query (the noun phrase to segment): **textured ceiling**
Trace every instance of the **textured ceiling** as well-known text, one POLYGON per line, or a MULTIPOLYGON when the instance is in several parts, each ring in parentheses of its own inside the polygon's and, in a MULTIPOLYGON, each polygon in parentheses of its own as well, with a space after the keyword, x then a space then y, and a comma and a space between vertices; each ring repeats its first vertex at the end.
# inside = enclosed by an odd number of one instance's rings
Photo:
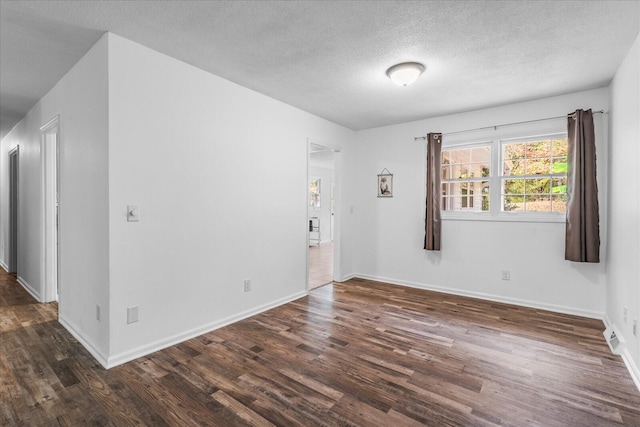
POLYGON ((636 1, 348 1, 265 1, 261 2, 163 1, 0 1, 0 137, 4 135, 83 55, 107 30, 274 98, 353 129, 363 129, 588 89, 607 85, 640 30, 640 2, 636 1), (390 66, 407 60, 425 63, 428 70, 413 86, 398 87, 389 81, 384 72, 390 66))

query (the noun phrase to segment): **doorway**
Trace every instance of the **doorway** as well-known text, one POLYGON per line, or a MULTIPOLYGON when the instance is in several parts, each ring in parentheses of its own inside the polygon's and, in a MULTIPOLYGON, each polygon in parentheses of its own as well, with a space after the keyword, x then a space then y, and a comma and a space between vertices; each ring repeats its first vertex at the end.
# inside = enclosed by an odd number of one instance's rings
POLYGON ((42 185, 43 191, 42 199, 44 216, 43 233, 42 239, 43 243, 42 266, 43 271, 44 293, 43 298, 45 302, 58 301, 59 289, 59 237, 59 133, 58 116, 41 127, 41 148, 43 179, 42 185))
POLYGON ((309 222, 308 257, 308 289, 312 290, 333 282, 335 275, 335 256, 336 236, 334 219, 336 210, 335 183, 337 150, 326 146, 311 142, 309 146, 308 175, 308 218, 309 222))
POLYGON ((18 273, 18 197, 19 161, 19 147, 16 147, 9 151, 9 247, 7 265, 9 273, 18 273))

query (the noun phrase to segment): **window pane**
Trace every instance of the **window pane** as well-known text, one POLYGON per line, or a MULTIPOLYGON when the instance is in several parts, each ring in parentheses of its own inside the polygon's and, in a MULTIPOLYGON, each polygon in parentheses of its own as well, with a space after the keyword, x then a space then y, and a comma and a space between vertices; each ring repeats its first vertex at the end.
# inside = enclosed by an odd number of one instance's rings
POLYGON ((529 212, 547 212, 551 211, 550 196, 546 195, 532 195, 534 196, 526 195, 525 198, 525 210, 529 212))
POLYGON ((490 175, 490 163, 488 162, 486 163, 472 163, 470 166, 470 177, 480 178, 481 177, 489 177, 490 175))
POLYGON ((535 141, 531 142, 526 142, 526 157, 530 159, 535 158, 547 158, 551 156, 551 141, 535 141))
POLYGON ((461 196, 451 196, 449 202, 450 206, 450 210, 460 210, 462 205, 462 200, 461 196))
POLYGON ((551 196, 552 206, 552 212, 559 212, 561 213, 566 212, 566 206, 567 200, 566 194, 561 194, 563 195, 553 195, 551 196))
POLYGON ((504 196, 503 211, 510 212, 524 211, 524 196, 504 196))
POLYGON ((464 179, 469 177, 469 172, 468 165, 466 164, 453 164, 452 167, 452 174, 451 178, 456 179, 464 179))
POLYGON ((524 194, 525 190, 525 183, 524 179, 510 179, 508 180, 504 180, 503 185, 503 194, 524 194))
POLYGON ((503 164, 503 175, 506 176, 510 176, 513 168, 513 161, 509 160, 505 160, 503 164))
POLYGON ((479 195, 482 193, 485 186, 488 188, 489 182, 487 181, 471 181, 470 183, 470 187, 474 193, 474 194, 479 195))
POLYGON ((451 163, 454 164, 469 163, 470 159, 470 149, 466 148, 468 149, 461 149, 451 150, 449 151, 450 155, 451 163))
POLYGON ((451 179, 451 166, 447 165, 443 165, 441 168, 442 172, 442 176, 441 174, 442 179, 451 179))
POLYGON ((442 211, 449 210, 448 205, 448 197, 442 197, 441 204, 441 209, 442 211))
POLYGON ((487 145, 447 150, 443 150, 441 170, 442 184, 442 210, 463 211, 480 211, 489 209, 489 179, 491 175, 491 145, 487 145))
POLYGON ((524 174, 528 175, 543 174, 547 174, 551 173, 551 168, 550 166, 551 162, 549 158, 543 158, 541 159, 527 159, 525 163, 525 169, 524 174))
POLYGON ((481 207, 482 211, 489 211, 490 209, 490 199, 489 195, 484 195, 482 196, 481 207))
POLYGON ((561 173, 566 174, 567 172, 567 157, 557 157, 552 159, 552 173, 557 174, 561 173))
POLYGON ((491 149, 489 146, 483 146, 481 147, 477 147, 471 148, 471 156, 470 161, 476 163, 490 163, 491 149))
POLYGON ((525 180, 525 194, 550 194, 550 178, 544 178, 542 179, 529 179, 525 180))
POLYGON ((559 139, 551 141, 552 145, 552 155, 555 157, 567 156, 568 154, 568 142, 567 138, 561 138, 563 139, 559 139))
POLYGON ((505 144, 503 148, 503 157, 505 160, 514 159, 520 159, 525 157, 525 144, 505 144))
POLYGON ((566 208, 566 186, 567 154, 568 146, 566 138, 550 139, 533 140, 513 143, 503 143, 502 148, 503 153, 502 166, 501 165, 503 176, 508 178, 502 180, 503 206, 502 211, 552 212, 563 212, 566 208), (519 176, 537 176, 534 178, 518 179, 519 176))
POLYGON ((442 150, 441 153, 441 162, 443 165, 446 164, 450 164, 451 162, 450 155, 450 151, 448 150, 442 150))
POLYGON ((461 195, 462 193, 462 184, 459 182, 455 183, 451 183, 449 188, 450 192, 449 195, 461 195))
POLYGON ((554 178, 552 181, 551 193, 557 194, 566 193, 567 181, 567 177, 562 177, 564 178, 554 178))

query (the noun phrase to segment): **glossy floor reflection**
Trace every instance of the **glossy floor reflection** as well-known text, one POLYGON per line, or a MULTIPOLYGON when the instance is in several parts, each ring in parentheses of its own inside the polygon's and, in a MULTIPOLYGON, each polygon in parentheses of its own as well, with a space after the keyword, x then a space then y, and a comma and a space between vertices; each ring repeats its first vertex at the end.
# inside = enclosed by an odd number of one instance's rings
POLYGON ((334 242, 327 242, 316 246, 309 246, 309 290, 314 289, 332 282, 333 280, 333 264, 334 242))
POLYGON ((640 395, 620 357, 612 355, 602 335, 602 321, 357 279, 318 288, 305 297, 106 371, 55 319, 55 305, 36 303, 10 275, 0 273, 0 425, 50 426, 55 425, 249 426, 548 426, 640 426, 640 395))

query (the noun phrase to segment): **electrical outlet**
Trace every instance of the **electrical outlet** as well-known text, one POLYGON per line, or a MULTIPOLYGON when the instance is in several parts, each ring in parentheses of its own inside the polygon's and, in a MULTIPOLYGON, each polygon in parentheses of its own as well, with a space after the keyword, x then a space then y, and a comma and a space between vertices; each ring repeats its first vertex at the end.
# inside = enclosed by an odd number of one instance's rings
POLYGON ((501 272, 501 276, 502 280, 509 281, 510 279, 510 271, 504 270, 501 272))
POLYGON ((626 325, 627 322, 627 308, 625 305, 623 308, 623 320, 626 325))
POLYGON ((139 321, 139 308, 140 307, 137 306, 133 307, 127 308, 127 324, 129 324, 134 323, 139 321))
POLYGON ((100 305, 96 305, 96 318, 99 322, 101 319, 101 310, 100 305))
POLYGON ((251 290, 251 280, 244 280, 244 292, 250 292, 251 290))
POLYGON ((637 325, 638 322, 636 318, 634 318, 633 321, 633 335, 636 336, 637 336, 637 325))

